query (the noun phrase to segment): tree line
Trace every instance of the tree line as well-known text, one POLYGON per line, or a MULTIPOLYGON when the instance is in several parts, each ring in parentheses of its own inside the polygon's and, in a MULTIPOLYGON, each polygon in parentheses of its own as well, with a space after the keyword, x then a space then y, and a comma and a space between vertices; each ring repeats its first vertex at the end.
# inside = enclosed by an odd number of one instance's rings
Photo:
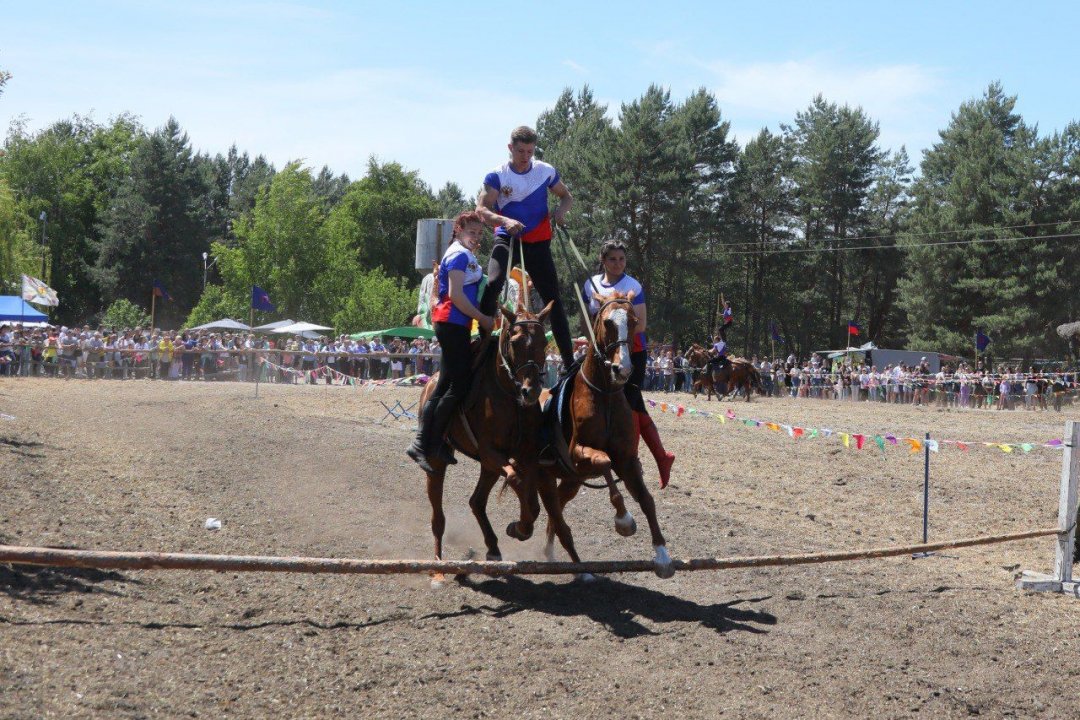
MULTIPOLYGON (((728 338, 740 353, 799 352, 846 346, 849 321, 861 327, 858 341, 971 356, 976 329, 989 334, 997 357, 1059 357, 1066 347, 1053 328, 1080 317, 1080 123, 1045 135, 1024 121, 1015 108, 1017 99, 995 82, 980 97, 962 103, 916 170, 905 150, 880 147, 878 124, 862 110, 816 98, 775 133, 765 129, 739 147, 715 97, 701 89, 680 102, 656 85, 612 113, 587 87, 565 90, 536 121, 539 156, 555 165, 576 197, 569 228, 587 258, 612 236, 627 243, 630 270, 647 288, 651 340, 701 341, 716 329, 721 295, 736 309, 736 326, 728 338)), ((401 164, 371 159, 360 180, 292 162, 281 168, 232 147, 224 154, 197 153, 175 118, 152 130, 125 114, 102 124, 78 115, 32 133, 19 121, 9 129, 0 158, 0 281, 15 284, 21 272, 41 275, 64 299, 53 318, 66 323, 98 319, 119 299, 148 308, 154 278, 174 299, 157 305, 159 325, 190 325, 224 316, 246 318, 252 284, 267 289, 280 315, 330 324, 344 332, 402 324, 412 315, 419 276, 412 267, 416 219, 453 216, 476 199, 451 182, 436 192, 401 164)), ((584 275, 579 265, 555 247, 567 295, 584 275)))

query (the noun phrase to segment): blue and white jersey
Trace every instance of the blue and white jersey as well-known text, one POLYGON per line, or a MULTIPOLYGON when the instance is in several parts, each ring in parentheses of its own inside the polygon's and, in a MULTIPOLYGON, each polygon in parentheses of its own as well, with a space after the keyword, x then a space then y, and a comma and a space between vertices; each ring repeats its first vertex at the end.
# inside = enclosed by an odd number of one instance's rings
MULTIPOLYGON (((617 291, 626 294, 633 293, 632 303, 635 307, 644 305, 646 301, 643 286, 631 276, 624 274, 613 284, 606 284, 604 273, 599 273, 583 284, 582 289, 583 297, 587 303, 587 308, 591 316, 595 317, 603 302, 595 296, 609 297, 617 291)), ((645 350, 648 341, 644 332, 635 333, 631 352, 637 352, 645 350)))
POLYGON ((449 295, 449 271, 458 270, 464 273, 463 291, 466 297, 474 306, 478 304, 479 283, 483 272, 474 254, 462 245, 459 241, 455 240, 446 251, 441 261, 438 273, 438 302, 432 312, 432 322, 450 323, 469 326, 474 320, 461 312, 453 303, 449 295))
POLYGON ((724 357, 726 354, 726 342, 721 339, 714 343, 713 349, 719 357, 724 357))
MULTIPOLYGON (((494 209, 500 214, 520 222, 525 226, 520 240, 527 243, 551 240, 552 234, 548 211, 548 190, 560 182, 560 175, 554 167, 542 161, 533 160, 528 170, 523 173, 516 172, 509 162, 486 174, 483 185, 499 192, 494 209)), ((501 226, 494 231, 497 237, 508 237, 506 230, 501 226)))

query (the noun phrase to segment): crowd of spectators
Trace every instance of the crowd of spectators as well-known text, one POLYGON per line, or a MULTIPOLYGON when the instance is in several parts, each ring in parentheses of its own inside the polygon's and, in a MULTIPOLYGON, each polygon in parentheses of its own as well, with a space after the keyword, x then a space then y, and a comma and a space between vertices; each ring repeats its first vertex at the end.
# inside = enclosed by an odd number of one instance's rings
MULTIPOLYGON (((374 337, 369 339, 265 336, 252 333, 205 330, 162 331, 156 328, 112 329, 101 326, 26 328, 0 324, 0 375, 98 379, 227 380, 273 382, 332 382, 346 378, 377 381, 432 374, 439 368, 440 348, 437 340, 374 337)), ((760 373, 766 395, 966 408, 1027 409, 1057 409, 1080 393, 1080 374, 1076 370, 1045 372, 1032 367, 1025 372, 1014 366, 1002 366, 993 371, 963 363, 955 367, 945 365, 935 374, 926 362, 910 367, 901 364, 880 368, 842 358, 831 363, 816 353, 803 362, 794 356, 750 360, 760 373)), ((643 391, 676 393, 690 392, 701 371, 690 367, 682 355, 668 346, 651 347, 643 391)), ((553 344, 547 358, 546 384, 553 386, 562 364, 553 344)), ((588 345, 578 343, 579 358, 588 345)))
POLYGON ((323 377, 327 383, 343 376, 366 380, 379 380, 434 373, 438 368, 440 351, 437 340, 369 339, 302 337, 267 337, 250 333, 203 330, 167 331, 145 328, 116 330, 100 327, 21 328, 5 324, 0 327, 0 375, 98 379, 227 380, 275 382, 314 382, 323 377))

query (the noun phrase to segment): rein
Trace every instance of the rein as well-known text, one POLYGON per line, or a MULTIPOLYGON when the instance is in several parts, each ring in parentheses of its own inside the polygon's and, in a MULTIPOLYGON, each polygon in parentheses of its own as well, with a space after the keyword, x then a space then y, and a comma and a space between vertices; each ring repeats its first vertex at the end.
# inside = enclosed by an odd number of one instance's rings
POLYGON ((519 374, 531 367, 536 370, 538 381, 541 373, 541 369, 538 363, 531 359, 527 360, 515 369, 511 367, 507 358, 504 346, 504 339, 508 345, 510 332, 516 327, 530 325, 543 325, 539 320, 531 319, 516 320, 501 331, 497 346, 500 365, 505 371, 509 379, 513 384, 517 394, 507 391, 500 383, 496 384, 505 394, 514 396, 519 405, 523 405, 522 399, 520 392, 522 384, 518 379, 519 374))

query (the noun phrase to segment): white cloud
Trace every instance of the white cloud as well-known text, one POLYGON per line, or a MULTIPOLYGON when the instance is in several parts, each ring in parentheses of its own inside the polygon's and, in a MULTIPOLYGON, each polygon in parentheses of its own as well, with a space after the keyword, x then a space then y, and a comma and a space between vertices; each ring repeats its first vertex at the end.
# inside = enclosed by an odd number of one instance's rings
POLYGON ((570 59, 565 59, 562 61, 562 65, 569 68, 579 74, 584 75, 589 74, 586 68, 578 63, 570 59))
POLYGON ((821 59, 813 59, 743 64, 721 61, 701 64, 713 77, 710 87, 727 118, 738 118, 736 133, 741 144, 750 139, 764 126, 776 133, 780 122, 791 123, 796 113, 806 108, 817 94, 834 103, 860 107, 881 126, 881 146, 894 149, 905 143, 909 150, 926 147, 936 139, 936 129, 948 122, 948 115, 942 109, 947 101, 943 98, 944 82, 940 70, 915 64, 897 64, 873 66, 844 65, 821 59))

